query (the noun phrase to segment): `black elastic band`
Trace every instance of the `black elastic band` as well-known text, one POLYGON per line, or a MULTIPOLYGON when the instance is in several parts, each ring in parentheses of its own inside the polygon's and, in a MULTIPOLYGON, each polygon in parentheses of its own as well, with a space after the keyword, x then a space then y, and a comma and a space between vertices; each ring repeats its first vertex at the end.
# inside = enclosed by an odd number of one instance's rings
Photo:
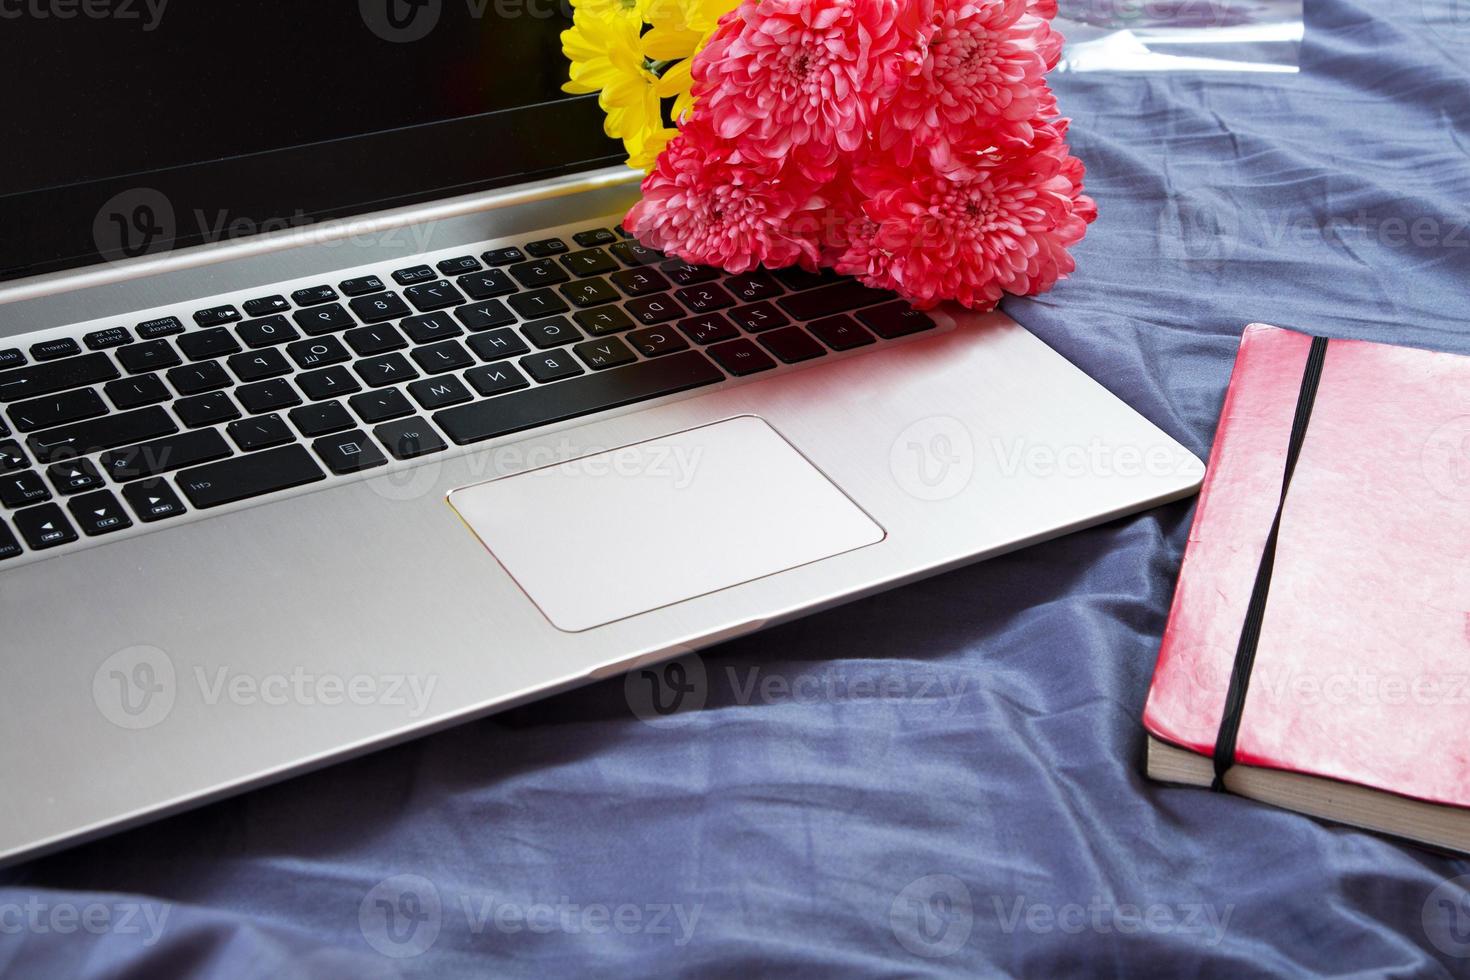
POLYGON ((1238 733, 1260 637, 1271 582, 1282 515, 1294 471, 1306 434, 1321 377, 1328 345, 1328 338, 1313 337, 1302 379, 1286 457, 1286 463, 1279 501, 1257 572, 1247 609, 1235 657, 1213 755, 1214 777, 1211 788, 1218 792, 1224 791, 1224 775, 1234 764, 1238 733))

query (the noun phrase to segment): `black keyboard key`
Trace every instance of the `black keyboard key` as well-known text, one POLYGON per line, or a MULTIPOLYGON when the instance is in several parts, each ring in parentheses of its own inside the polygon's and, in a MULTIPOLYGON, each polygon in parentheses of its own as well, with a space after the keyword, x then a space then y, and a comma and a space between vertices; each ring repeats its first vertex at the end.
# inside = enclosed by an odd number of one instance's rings
POLYGON ((628 364, 636 360, 636 356, 628 346, 616 337, 611 337, 586 341, 573 347, 574 353, 593 370, 603 370, 628 364))
POLYGON ((12 434, 9 425, 5 422, 3 418, 0 418, 0 437, 10 436, 12 434))
POLYGON ((440 378, 427 378, 408 385, 408 391, 421 406, 428 410, 435 410, 471 400, 473 396, 458 378, 452 375, 440 378))
POLYGON ((243 382, 252 382, 282 376, 290 373, 292 369, 290 364, 278 349, 270 348, 262 350, 242 353, 230 357, 226 363, 234 374, 243 382))
POLYGON ((82 350, 76 340, 69 338, 63 338, 33 344, 30 349, 31 357, 37 361, 50 361, 79 354, 82 350))
POLYGON ((376 423, 409 415, 414 412, 413 406, 396 387, 381 390, 365 392, 349 398, 349 405, 366 423, 376 423))
POLYGON ((750 332, 755 333, 786 325, 791 321, 770 302, 760 302, 746 306, 738 307, 730 311, 728 315, 732 321, 750 332))
POLYGON ((796 266, 774 270, 773 276, 789 290, 804 290, 843 281, 842 277, 829 268, 823 268, 816 272, 811 272, 796 266))
POLYGON ((583 339, 581 334, 565 317, 555 317, 549 319, 529 323, 521 327, 522 334, 538 349, 547 349, 583 339))
POLYGON ((558 238, 549 238, 542 240, 534 241, 527 244, 524 249, 526 253, 534 258, 539 258, 567 252, 568 248, 565 242, 558 238))
POLYGON ((647 247, 636 241, 628 240, 610 246, 609 251, 628 266, 639 266, 656 264, 665 260, 664 253, 647 247))
POLYGON ((69 501, 68 508, 79 527, 89 536, 98 536, 132 527, 132 521, 116 496, 109 491, 103 490, 76 497, 69 501))
POLYGON ((0 561, 19 556, 23 551, 17 539, 4 523, 0 521, 0 561))
POLYGON ((284 296, 278 294, 270 296, 257 298, 245 301, 241 306, 246 317, 265 317, 275 314, 284 313, 290 309, 290 305, 284 296))
POLYGON ((508 328, 500 328, 486 333, 470 337, 467 342, 476 355, 486 362, 519 355, 529 352, 530 348, 518 333, 508 328))
POLYGON ((393 353, 357 361, 354 365, 354 369, 361 378, 373 387, 381 387, 415 379, 420 376, 401 354, 393 353))
POLYGON ((26 364, 26 357, 19 348, 11 348, 0 350, 0 370, 6 370, 26 364))
POLYGON ((79 540, 78 535, 58 505, 50 503, 17 512, 13 518, 16 528, 32 550, 43 550, 79 540))
POLYGON ((437 272, 427 265, 422 265, 414 267, 398 270, 392 273, 392 277, 399 285, 407 286, 428 281, 437 278, 437 272))
POLYGON ((120 482, 151 477, 167 472, 231 456, 231 449, 215 428, 202 428, 104 453, 99 459, 100 466, 113 480, 120 482))
POLYGON ((618 239, 613 232, 605 228, 598 228, 577 232, 572 236, 575 243, 580 247, 587 248, 615 243, 618 239))
POLYGON ((197 428, 229 421, 240 417, 241 413, 226 391, 218 391, 193 397, 181 399, 174 404, 174 410, 188 428, 197 428))
POLYGON ((441 437, 420 417, 415 417, 386 423, 375 428, 373 433, 395 458, 402 460, 415 458, 447 448, 441 437))
POLYGON ((667 326, 641 329, 628 334, 626 340, 647 357, 656 357, 686 349, 690 346, 678 332, 667 326))
POLYGON ((91 462, 84 457, 54 464, 47 469, 47 477, 63 496, 105 487, 105 482, 101 474, 91 462))
POLYGON ((807 326, 809 331, 834 350, 842 351, 875 343, 873 335, 854 321, 848 315, 840 314, 811 322, 807 326))
POLYGON ((301 289, 292 293, 291 299, 299 306, 307 307, 334 302, 339 299, 337 292, 329 285, 325 284, 301 289))
POLYGON ((679 329, 697 344, 706 345, 740 337, 739 331, 722 314, 714 313, 682 320, 678 324, 679 329))
POLYGON ((621 267, 617 261, 603 249, 594 247, 564 255, 560 259, 561 264, 574 275, 581 278, 599 276, 618 271, 621 267))
POLYGON ((777 364, 770 357, 749 340, 743 338, 709 347, 709 353, 727 370, 738 377, 774 368, 777 364))
POLYGON ((193 317, 197 325, 203 328, 212 328, 239 321, 242 317, 240 312, 233 305, 224 305, 195 312, 193 317))
POLYGON ((500 362, 468 371, 465 376, 472 386, 482 395, 489 396, 529 387, 530 383, 516 367, 508 362, 500 362))
POLYGON ((735 299, 718 284, 706 284, 677 290, 673 295, 693 313, 705 313, 726 308, 735 305, 735 299))
MULTIPOLYGON (((317 336, 336 332, 356 326, 356 321, 339 303, 331 303, 327 305, 298 310, 291 317, 303 332, 311 336, 317 336)), ((376 299, 370 296, 369 300, 376 299)))
POLYGON ((629 297, 636 297, 665 291, 671 288, 669 280, 656 270, 645 268, 635 268, 616 273, 609 277, 612 282, 629 297))
POLYGON ((703 386, 724 380, 724 375, 699 352, 689 350, 662 359, 643 361, 610 371, 599 372, 553 385, 446 409, 435 414, 434 419, 456 444, 463 445, 703 386))
POLYGON ((302 399, 285 377, 246 385, 237 389, 236 396, 243 407, 250 413, 255 415, 274 412, 301 404, 302 399))
POLYGON ((493 269, 459 277, 456 281, 459 288, 470 297, 477 300, 489 299, 515 292, 518 287, 503 270, 493 269))
POLYGON ((241 348, 234 335, 224 328, 215 328, 183 335, 177 341, 178 348, 190 361, 203 361, 239 352, 241 348))
POLYGON ((38 461, 45 463, 67 459, 155 438, 177 432, 178 427, 163 408, 155 406, 60 427, 31 435, 27 441, 28 448, 38 461))
POLYGON ((414 344, 427 344, 459 336, 463 333, 463 329, 448 313, 439 312, 405 318, 400 324, 402 330, 414 344))
POLYGON ((350 360, 352 355, 337 337, 327 336, 289 344, 286 351, 301 369, 308 370, 341 363, 350 360))
POLYGON ((588 308, 617 301, 622 297, 604 279, 597 278, 561 285, 558 289, 575 307, 588 308))
POLYGON ((346 280, 339 283, 339 288, 343 294, 350 298, 358 297, 385 290, 386 286, 379 276, 369 275, 346 280))
POLYGON ((237 327, 237 334, 244 343, 252 349, 262 349, 289 342, 298 340, 301 336, 284 316, 276 315, 244 322, 237 327))
POLYGON ((680 286, 689 286, 711 281, 718 278, 721 274, 719 269, 708 266, 691 264, 682 260, 674 259, 663 264, 660 268, 674 283, 680 286))
POLYGON ((289 415, 291 421, 304 436, 313 437, 348 429, 355 424, 351 416, 339 401, 327 401, 306 405, 292 410, 289 415))
POLYGON ((583 369, 567 350, 556 350, 528 355, 519 359, 519 364, 536 380, 544 383, 563 379, 584 373, 583 369))
POLYGON ((541 289, 530 292, 510 296, 507 301, 513 310, 524 319, 533 319, 544 316, 567 312, 569 308, 566 302, 550 289, 541 289))
POLYGON ((441 279, 409 287, 403 293, 416 309, 422 312, 427 312, 444 309, 466 303, 466 297, 448 280, 441 279))
POLYGON ((371 356, 409 347, 407 340, 393 326, 386 324, 362 327, 347 332, 343 337, 359 356, 371 356))
POLYGON ((0 477, 0 504, 8 508, 16 508, 44 502, 51 499, 51 494, 40 474, 32 469, 0 477))
POLYGON ((497 267, 525 261, 526 255, 518 247, 506 247, 488 251, 482 254, 481 258, 487 266, 497 267))
POLYGON ((367 433, 360 429, 341 434, 323 437, 314 441, 313 448, 317 454, 335 474, 347 474, 386 464, 387 459, 371 440, 367 433))
POLYGON ((723 286, 728 290, 741 302, 757 302, 781 295, 784 291, 765 270, 755 270, 750 272, 727 277, 723 282, 723 286))
POLYGON ((88 333, 82 338, 88 349, 95 351, 109 349, 131 343, 133 339, 131 332, 123 327, 114 327, 88 333))
POLYGON ((645 325, 655 325, 684 316, 686 311, 667 294, 658 295, 634 299, 627 302, 626 309, 634 318, 645 325))
POLYGON ((508 273, 525 288, 536 288, 553 285, 569 281, 570 276, 558 263, 550 259, 542 259, 518 264, 508 268, 508 273))
POLYGON ((29 467, 30 463, 18 443, 12 440, 0 441, 0 473, 8 473, 29 467))
POLYGON ((504 303, 498 300, 488 300, 462 306, 454 311, 454 315, 469 331, 482 331, 515 323, 516 317, 504 303))
POLYGON ((149 373, 182 364, 182 359, 165 339, 157 339, 126 346, 117 350, 116 355, 119 362, 131 374, 149 373))
POLYGON ((580 310, 572 314, 573 318, 579 326, 593 336, 601 336, 620 332, 632 328, 634 323, 624 310, 617 306, 611 305, 587 310, 580 310))
POLYGON ((231 386, 234 382, 218 362, 209 361, 174 368, 169 370, 166 375, 169 381, 180 394, 187 396, 231 386))
POLYGON ((361 390, 361 386, 353 375, 343 365, 339 365, 301 374, 296 377, 297 383, 310 400, 317 401, 341 397, 361 390))
POLYGON ((17 430, 23 433, 105 415, 108 410, 106 404, 94 389, 83 388, 13 404, 9 410, 10 417, 17 430))
POLYGON ((366 323, 377 323, 410 315, 413 311, 396 293, 387 292, 353 298, 349 303, 353 313, 366 323))
POLYGON ((140 340, 152 340, 180 333, 185 329, 183 324, 176 316, 166 316, 145 321, 136 325, 136 332, 140 340))
POLYGON ((267 450, 210 464, 178 474, 177 481, 180 488, 196 508, 209 508, 325 479, 325 474, 302 445, 289 445, 277 449, 267 450))
POLYGON ((454 276, 481 270, 480 262, 472 256, 461 256, 439 261, 435 266, 440 274, 446 276, 454 276))
POLYGON ((886 290, 875 289, 853 280, 848 280, 780 298, 777 302, 793 319, 802 321, 848 311, 892 299, 894 294, 886 290))
POLYGON ((140 520, 147 524, 184 514, 187 509, 167 481, 162 479, 150 479, 129 484, 122 489, 123 496, 140 520))
POLYGON ((468 367, 474 364, 475 360, 461 344, 453 340, 447 340, 438 343, 414 349, 410 355, 416 364, 427 374, 434 374, 468 367))
POLYGON ((799 327, 789 326, 762 335, 759 342, 784 363, 796 363, 825 355, 827 351, 824 347, 799 327))
POLYGON ((269 414, 230 423, 226 429, 230 437, 241 450, 248 452, 277 446, 293 441, 294 435, 279 414, 269 414))
POLYGON ((0 372, 0 402, 11 402, 111 380, 120 376, 107 354, 99 352, 47 364, 38 364, 0 372))
POLYGON ((922 311, 912 309, 906 302, 900 300, 870 309, 860 311, 856 315, 859 320, 884 339, 892 339, 927 330, 933 329, 936 325, 932 318, 922 311))

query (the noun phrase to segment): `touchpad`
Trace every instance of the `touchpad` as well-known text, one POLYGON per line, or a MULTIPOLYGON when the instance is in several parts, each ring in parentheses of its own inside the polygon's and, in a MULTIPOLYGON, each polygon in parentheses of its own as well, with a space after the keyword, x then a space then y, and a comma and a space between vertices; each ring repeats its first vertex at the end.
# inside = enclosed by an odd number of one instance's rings
POLYGON ((744 416, 452 491, 449 502, 554 626, 566 631, 582 631, 882 541, 886 533, 764 420, 744 416))

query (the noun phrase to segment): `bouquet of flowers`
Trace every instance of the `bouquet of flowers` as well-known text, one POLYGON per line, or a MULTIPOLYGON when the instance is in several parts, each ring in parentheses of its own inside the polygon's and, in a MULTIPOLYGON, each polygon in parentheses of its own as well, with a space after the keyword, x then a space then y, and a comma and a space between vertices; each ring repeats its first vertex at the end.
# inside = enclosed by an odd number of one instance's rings
POLYGON ((1083 193, 1083 164, 1067 150, 1067 125, 1044 78, 1059 58, 1063 38, 1050 27, 1057 0, 575 0, 574 24, 562 37, 571 66, 567 92, 598 92, 609 135, 625 142, 631 166, 646 171, 642 200, 629 211, 624 225, 644 242, 687 261, 741 273, 754 267, 827 266, 872 286, 893 290, 921 308, 949 299, 974 309, 991 309, 1005 293, 1034 294, 1047 290, 1075 267, 1069 251, 1096 216, 1096 204, 1083 193))

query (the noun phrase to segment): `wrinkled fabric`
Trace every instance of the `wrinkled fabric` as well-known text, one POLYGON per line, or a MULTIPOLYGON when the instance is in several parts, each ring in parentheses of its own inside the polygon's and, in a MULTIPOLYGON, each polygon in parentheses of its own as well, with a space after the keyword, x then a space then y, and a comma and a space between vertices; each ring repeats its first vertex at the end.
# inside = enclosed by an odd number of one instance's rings
MULTIPOLYGON (((630 712, 623 681, 602 683, 0 873, 0 974, 27 977, 356 977, 615 974, 974 976, 1076 974, 1470 976, 1470 878, 1470 864, 1229 796, 1152 784, 1142 774, 1141 713, 1191 515, 1185 501, 830 611, 707 651, 705 707, 648 724, 630 712), (102 908, 112 924, 93 934, 55 910, 102 908)), ((1048 296, 1006 304, 1010 313, 1203 458, 1208 452, 1238 337, 1247 321, 1470 354, 1470 24, 1452 3, 1309 2, 1300 76, 1066 75, 1055 80, 1102 217, 1077 250, 1079 272, 1048 296)))

